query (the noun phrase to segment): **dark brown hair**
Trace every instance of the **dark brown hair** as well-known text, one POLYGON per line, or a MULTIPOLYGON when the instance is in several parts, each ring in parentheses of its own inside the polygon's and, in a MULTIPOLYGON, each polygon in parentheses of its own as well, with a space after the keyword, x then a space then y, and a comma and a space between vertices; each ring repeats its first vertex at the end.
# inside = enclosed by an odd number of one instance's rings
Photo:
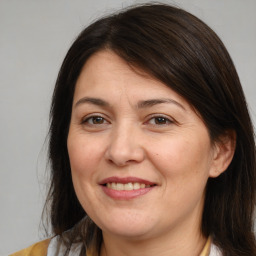
MULTIPOLYGON (((95 246, 99 247, 102 239, 99 228, 90 221, 77 199, 72 183, 70 166, 67 148, 67 139, 71 114, 74 91, 77 79, 83 66, 91 55, 102 49, 110 49, 122 58, 134 68, 139 68, 161 81, 186 99, 200 115, 206 124, 212 141, 216 140, 227 131, 235 131, 237 137, 235 153, 232 162, 226 171, 217 178, 210 178, 207 183, 201 231, 205 237, 212 235, 214 242, 223 250, 223 255, 242 256, 249 256, 256 255, 255 238, 253 232, 253 214, 255 203, 256 168, 255 151, 255 143, 252 124, 248 112, 246 102, 235 67, 224 45, 215 33, 204 23, 194 16, 181 9, 163 4, 147 4, 128 9, 116 14, 98 20, 82 31, 69 50, 61 67, 52 99, 49 150, 49 157, 51 165, 51 186, 48 199, 50 203, 51 217, 51 222, 54 234, 61 235, 66 231, 73 228, 72 238, 82 239, 87 247, 96 241, 95 246)), ((67 238, 71 242, 71 235, 67 238)))

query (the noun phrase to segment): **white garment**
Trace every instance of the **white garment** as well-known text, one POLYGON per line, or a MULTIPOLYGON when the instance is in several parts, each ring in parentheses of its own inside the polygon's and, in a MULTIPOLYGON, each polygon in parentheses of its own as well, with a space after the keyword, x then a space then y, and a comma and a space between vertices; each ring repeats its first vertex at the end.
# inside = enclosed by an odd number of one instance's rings
MULTIPOLYGON (((59 247, 59 251, 57 248, 58 248, 59 238, 57 237, 53 237, 55 238, 51 239, 48 249, 47 256, 61 256, 65 255, 66 250, 67 250, 66 246, 62 243, 61 244, 59 247)), ((68 255, 69 256, 75 256, 79 255, 81 249, 81 245, 79 244, 74 244, 76 245, 72 245, 71 249, 68 255)), ((222 256, 222 254, 218 247, 216 245, 212 244, 211 243, 211 247, 209 256, 222 256)))
MULTIPOLYGON (((61 256, 65 255, 65 254, 67 250, 66 246, 65 246, 62 241, 59 245, 59 237, 56 237, 52 238, 48 247, 47 254, 47 256, 61 256)), ((73 245, 72 245, 70 250, 68 254, 66 255, 71 256, 75 256, 79 255, 79 254, 81 250, 81 244, 75 244, 73 245)))
POLYGON ((209 256, 222 256, 222 254, 220 250, 216 245, 212 244, 211 245, 210 252, 209 256))

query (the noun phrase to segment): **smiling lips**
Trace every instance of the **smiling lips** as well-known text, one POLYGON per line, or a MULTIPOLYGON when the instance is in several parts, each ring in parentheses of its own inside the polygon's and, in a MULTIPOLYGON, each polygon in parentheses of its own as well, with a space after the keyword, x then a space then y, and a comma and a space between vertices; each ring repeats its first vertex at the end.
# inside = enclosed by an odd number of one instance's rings
POLYGON ((117 183, 113 182, 111 183, 107 183, 106 186, 111 189, 117 190, 121 191, 119 190, 124 190, 128 191, 132 190, 136 190, 150 187, 150 185, 143 184, 143 183, 141 184, 137 182, 135 183, 131 183, 131 182, 123 184, 121 183, 117 183))
POLYGON ((106 179, 105 179, 101 182, 100 183, 105 194, 114 199, 123 200, 127 200, 132 199, 145 194, 151 190, 157 185, 149 181, 134 177, 118 178, 120 177, 111 177, 106 179))

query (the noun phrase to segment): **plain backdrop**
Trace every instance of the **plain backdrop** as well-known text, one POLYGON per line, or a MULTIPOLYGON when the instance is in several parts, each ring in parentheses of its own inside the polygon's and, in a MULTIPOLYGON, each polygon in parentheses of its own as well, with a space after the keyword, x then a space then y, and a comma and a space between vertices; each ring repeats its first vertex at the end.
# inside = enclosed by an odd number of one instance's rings
MULTIPOLYGON (((46 140, 48 125, 48 115, 51 96, 59 67, 70 45, 81 30, 97 18, 116 10, 136 3, 149 2, 147 1, 90 0, 0 0, 0 121, 0 239, 0 255, 5 255, 25 247, 43 238, 44 234, 40 220, 47 187, 47 145, 46 140)), ((162 1, 180 6, 196 15, 213 28, 224 42, 230 53, 237 68, 247 98, 250 111, 255 125, 256 121, 256 87, 255 83, 256 63, 256 0, 177 0, 175 1, 162 1)))

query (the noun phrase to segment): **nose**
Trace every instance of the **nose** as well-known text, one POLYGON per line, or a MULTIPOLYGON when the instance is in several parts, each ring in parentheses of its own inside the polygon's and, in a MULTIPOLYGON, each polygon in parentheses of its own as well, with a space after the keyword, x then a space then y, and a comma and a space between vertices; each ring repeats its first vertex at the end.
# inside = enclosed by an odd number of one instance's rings
POLYGON ((145 157, 141 135, 138 130, 139 128, 132 127, 128 127, 120 126, 112 131, 110 141, 108 147, 106 151, 106 159, 110 162, 118 166, 125 166, 132 163, 139 163, 143 161, 145 157))

